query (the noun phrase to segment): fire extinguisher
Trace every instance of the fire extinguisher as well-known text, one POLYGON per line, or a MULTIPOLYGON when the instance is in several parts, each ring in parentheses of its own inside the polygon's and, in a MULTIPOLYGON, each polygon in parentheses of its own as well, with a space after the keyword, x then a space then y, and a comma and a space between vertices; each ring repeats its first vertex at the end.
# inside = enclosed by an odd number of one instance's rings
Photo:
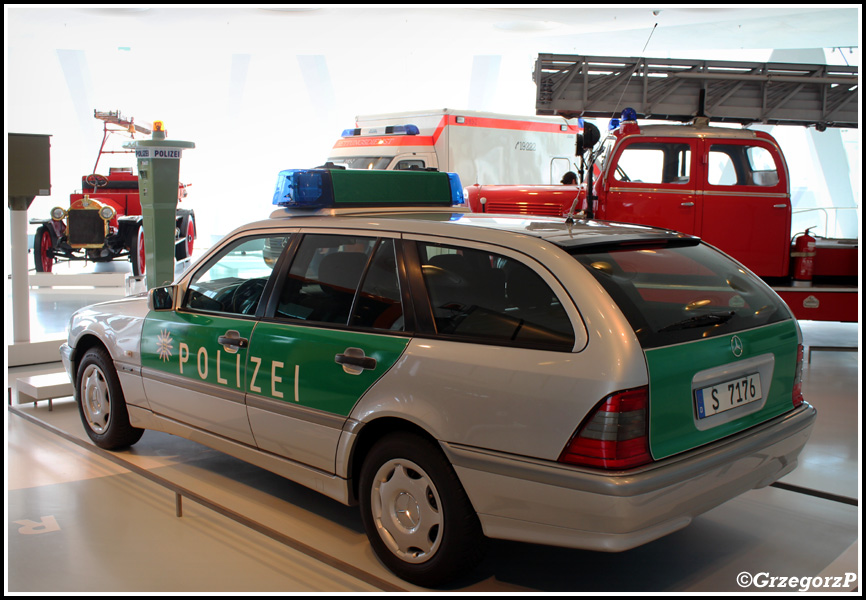
POLYGON ((793 278, 796 285, 810 285, 813 277, 815 251, 816 243, 816 239, 808 234, 811 227, 806 229, 803 234, 799 234, 792 240, 793 244, 793 251, 790 253, 793 260, 793 278))

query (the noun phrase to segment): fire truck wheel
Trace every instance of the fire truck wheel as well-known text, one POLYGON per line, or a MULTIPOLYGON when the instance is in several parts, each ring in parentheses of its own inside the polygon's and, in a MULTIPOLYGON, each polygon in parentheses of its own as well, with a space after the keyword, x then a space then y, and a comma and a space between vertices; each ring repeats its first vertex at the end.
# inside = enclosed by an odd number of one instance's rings
POLYGON ((132 265, 133 276, 145 276, 145 252, 143 226, 139 225, 133 237, 130 249, 130 261, 132 265))
POLYGON ((37 272, 52 272, 54 258, 50 256, 48 251, 53 248, 52 238, 48 230, 45 226, 40 226, 37 231, 34 237, 34 246, 33 244, 35 268, 37 272))

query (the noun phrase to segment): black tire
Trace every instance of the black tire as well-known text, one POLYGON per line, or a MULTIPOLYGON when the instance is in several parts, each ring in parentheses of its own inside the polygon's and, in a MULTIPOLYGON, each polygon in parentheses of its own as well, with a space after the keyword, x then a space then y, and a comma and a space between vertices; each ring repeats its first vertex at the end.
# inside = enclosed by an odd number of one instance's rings
POLYGON ((129 246, 129 257, 132 267, 133 276, 137 277, 145 275, 146 265, 144 250, 144 241, 143 226, 140 222, 134 229, 129 246))
POLYGON ((403 579, 414 584, 427 587, 440 586, 471 571, 483 558, 485 541, 478 518, 455 472, 437 445, 417 435, 401 432, 383 437, 371 450, 362 465, 360 477, 360 507, 367 536, 376 554, 386 567, 403 579))
POLYGON ((53 241, 47 226, 43 225, 38 228, 33 240, 34 262, 36 272, 52 272, 53 262, 53 258, 48 255, 48 250, 53 247, 53 241))
POLYGON ((181 261, 192 256, 196 234, 194 217, 191 212, 182 216, 179 230, 179 234, 175 244, 175 257, 177 261, 181 261))
POLYGON ((115 450, 133 445, 142 437, 144 430, 131 426, 124 396, 114 365, 107 351, 101 347, 93 347, 86 351, 79 365, 75 383, 75 395, 84 429, 92 441, 101 448, 115 450))

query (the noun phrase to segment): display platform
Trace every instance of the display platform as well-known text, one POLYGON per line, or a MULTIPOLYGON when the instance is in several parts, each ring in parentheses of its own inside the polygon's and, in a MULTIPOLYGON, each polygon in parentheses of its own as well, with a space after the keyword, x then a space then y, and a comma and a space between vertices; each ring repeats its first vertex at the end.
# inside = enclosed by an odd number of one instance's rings
MULTIPOLYGON (((73 400, 55 399, 52 412, 46 403, 19 405, 7 417, 8 590, 14 592, 342 592, 421 591, 391 575, 375 558, 366 540, 359 513, 303 487, 198 444, 158 432, 146 432, 136 447, 112 455, 228 510, 222 514, 186 499, 179 518, 174 492, 90 451, 73 400), (266 534, 275 531, 285 544, 266 534), (91 566, 101 564, 97 577, 91 566)), ((697 518, 689 527, 639 548, 615 555, 491 540, 487 558, 475 574, 448 591, 481 592, 684 592, 793 591, 779 586, 782 576, 812 591, 851 591, 858 588, 859 483, 858 414, 858 354, 850 352, 820 351, 804 369, 804 394, 819 410, 819 420, 797 470, 782 480, 784 486, 751 491, 697 518), (831 587, 814 588, 818 578, 831 587)), ((827 334, 836 343, 857 344, 857 329, 849 326, 829 331, 804 327, 808 342, 827 334)))

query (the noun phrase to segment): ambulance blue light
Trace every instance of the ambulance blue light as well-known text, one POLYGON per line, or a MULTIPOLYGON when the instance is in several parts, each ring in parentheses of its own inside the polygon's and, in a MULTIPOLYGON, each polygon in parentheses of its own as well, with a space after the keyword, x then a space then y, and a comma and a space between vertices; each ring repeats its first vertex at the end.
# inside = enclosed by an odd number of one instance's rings
POLYGON ((420 130, 415 124, 407 124, 405 125, 380 126, 361 128, 356 128, 344 129, 341 134, 341 137, 368 136, 399 135, 420 135, 420 130))
POLYGON ((627 107, 622 111, 621 116, 622 121, 637 121, 637 116, 636 112, 633 108, 627 107))
POLYGON ((619 119, 614 118, 610 120, 608 128, 610 132, 618 128, 620 124, 620 119, 619 119))

